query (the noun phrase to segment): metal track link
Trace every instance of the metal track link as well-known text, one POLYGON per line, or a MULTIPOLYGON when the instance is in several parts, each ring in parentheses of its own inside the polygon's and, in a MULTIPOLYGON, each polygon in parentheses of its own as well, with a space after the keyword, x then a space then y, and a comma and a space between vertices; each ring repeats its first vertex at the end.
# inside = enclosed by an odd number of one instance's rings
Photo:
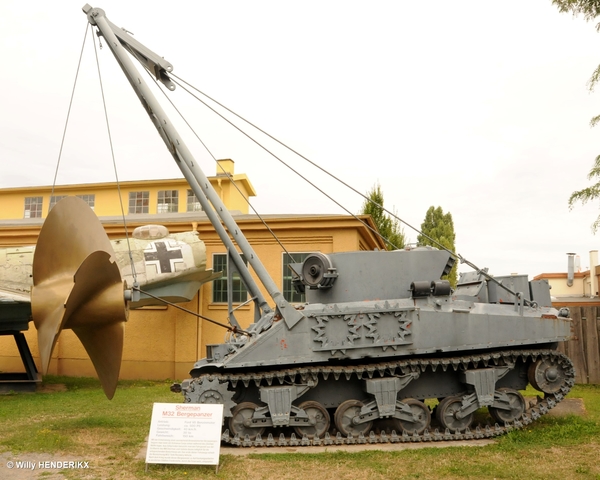
POLYGON ((399 434, 394 431, 390 433, 382 432, 378 434, 372 431, 368 436, 360 435, 359 437, 325 434, 323 438, 297 438, 293 432, 289 438, 282 433, 277 437, 270 433, 265 440, 259 435, 252 441, 248 436, 241 438, 237 435, 233 438, 226 429, 222 435, 222 442, 232 445, 246 447, 297 446, 315 446, 449 441, 493 438, 524 427, 547 413, 566 397, 574 383, 575 373, 571 360, 563 354, 553 350, 511 350, 509 351, 448 358, 430 358, 392 361, 360 366, 337 367, 319 366, 268 372, 236 374, 215 374, 197 377, 200 382, 205 378, 211 381, 217 380, 221 383, 229 382, 234 388, 240 381, 247 387, 252 381, 258 386, 265 383, 270 385, 275 381, 281 384, 295 381, 298 374, 304 381, 310 377, 327 379, 331 374, 336 380, 342 376, 349 380, 354 374, 360 378, 410 373, 418 371, 422 373, 430 369, 435 372, 439 367, 444 371, 450 369, 456 371, 470 366, 483 368, 505 364, 513 364, 520 358, 525 362, 539 359, 550 360, 560 365, 565 375, 565 380, 558 393, 544 394, 544 398, 537 396, 537 401, 531 402, 526 412, 512 423, 477 426, 473 429, 467 428, 463 433, 453 433, 447 429, 442 433, 437 428, 432 432, 427 430, 422 434, 409 435, 405 432, 399 434))

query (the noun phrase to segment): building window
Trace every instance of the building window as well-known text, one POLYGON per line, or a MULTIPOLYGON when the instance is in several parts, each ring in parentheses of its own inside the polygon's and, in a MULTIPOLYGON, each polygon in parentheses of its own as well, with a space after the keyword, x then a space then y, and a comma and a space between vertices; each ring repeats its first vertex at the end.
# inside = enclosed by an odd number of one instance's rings
MULTIPOLYGON (((91 209, 94 210, 95 202, 95 194, 87 194, 85 195, 76 195, 76 197, 81 199, 86 202, 91 209)), ((67 195, 59 195, 55 196, 51 196, 50 200, 49 211, 61 200, 67 197, 67 195)))
POLYGON ((57 196, 51 196, 50 198, 49 211, 61 200, 67 197, 65 196, 67 195, 61 195, 57 196))
POLYGON ((201 205, 193 191, 194 190, 188 189, 187 190, 187 212, 203 211, 202 205, 201 205))
POLYGON ((149 191, 143 191, 139 192, 129 192, 129 214, 138 214, 149 213, 149 191))
POLYGON ((292 284, 292 272, 289 265, 293 263, 302 263, 310 253, 292 253, 288 254, 284 252, 282 264, 283 266, 282 276, 283 282, 283 294, 285 299, 291 303, 305 303, 305 293, 297 293, 292 284))
POLYGON ((178 190, 165 190, 163 191, 159 191, 158 194, 157 213, 178 213, 178 190))
POLYGON ((24 210, 24 218, 42 218, 42 213, 43 197, 25 197, 24 210))
MULTIPOLYGON (((213 271, 216 272, 223 271, 223 277, 213 281, 213 303, 227 303, 228 299, 227 282, 227 264, 228 254, 213 254, 213 271)), ((247 299, 247 290, 237 272, 233 273, 232 285, 233 289, 232 294, 232 303, 244 303, 247 299)), ((247 265, 247 262, 244 256, 242 255, 243 262, 247 265)))
POLYGON ((76 196, 86 202, 91 209, 94 210, 95 204, 95 194, 88 194, 84 195, 78 195, 76 196))

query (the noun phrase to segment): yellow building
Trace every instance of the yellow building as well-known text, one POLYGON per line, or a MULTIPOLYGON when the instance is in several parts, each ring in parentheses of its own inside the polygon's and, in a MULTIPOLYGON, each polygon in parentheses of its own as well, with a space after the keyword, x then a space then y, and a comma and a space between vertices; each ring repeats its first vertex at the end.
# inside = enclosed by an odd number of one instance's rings
POLYGON ((534 277, 534 280, 540 280, 544 279, 548 281, 551 288, 551 293, 553 306, 558 307, 589 306, 600 306, 599 286, 600 284, 600 263, 597 249, 589 252, 589 269, 582 271, 580 266, 581 260, 574 254, 568 254, 575 257, 573 263, 573 269, 570 275, 568 271, 557 273, 543 273, 534 277))
MULTIPOLYGON (((145 224, 163 224, 173 233, 196 230, 206 246, 207 268, 222 269, 226 256, 226 250, 184 179, 121 182, 119 191, 116 183, 65 185, 50 187, 31 187, 0 189, 0 248, 35 244, 44 219, 52 205, 65 195, 76 195, 83 199, 93 208, 111 239, 125 238, 125 229, 121 212, 123 207, 128 232, 145 224)), ((171 306, 143 308, 131 311, 126 325, 121 378, 170 379, 185 379, 194 362, 205 356, 206 344, 221 343, 225 336, 225 329, 171 306)), ((264 219, 286 249, 300 262, 308 252, 319 251, 325 253, 344 251, 384 249, 383 243, 372 231, 352 216, 340 215, 265 215, 264 219)), ((257 195, 246 174, 235 174, 233 160, 219 160, 218 170, 222 173, 208 179, 235 218, 273 279, 291 303, 304 301, 292 289, 283 249, 259 219, 248 213, 248 205, 244 198, 257 195), (238 189, 231 184, 230 178, 234 179, 238 189)), ((62 332, 54 351, 49 373, 76 376, 96 376, 93 367, 78 339, 70 329, 62 332)), ((188 310, 224 324, 228 323, 224 279, 204 285, 193 300, 181 306, 188 310)), ((11 338, 0 338, 0 371, 22 371, 20 356, 11 338)), ((39 369, 37 335, 31 321, 26 336, 39 369)), ((244 328, 252 322, 252 305, 244 305, 235 314, 244 328)), ((362 220, 375 230, 371 216, 360 216, 362 220)), ((241 289, 235 293, 242 302, 246 299, 245 291, 241 289)))

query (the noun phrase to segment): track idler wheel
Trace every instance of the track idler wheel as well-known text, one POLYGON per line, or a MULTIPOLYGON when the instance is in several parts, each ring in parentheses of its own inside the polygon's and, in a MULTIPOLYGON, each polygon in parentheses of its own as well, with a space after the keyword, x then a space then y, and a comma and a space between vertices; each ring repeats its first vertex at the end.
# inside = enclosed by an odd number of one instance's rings
POLYGON ((263 434, 266 428, 255 428, 250 425, 250 421, 257 407, 257 405, 251 402, 244 402, 237 405, 232 411, 232 415, 229 419, 228 424, 232 436, 238 435, 243 440, 247 434, 250 440, 255 440, 258 434, 263 434))
POLYGON ((532 386, 539 391, 549 394, 558 393, 565 384, 567 377, 566 373, 561 365, 549 359, 540 358, 528 367, 528 379, 532 386))
POLYGON ((521 417, 526 412, 526 402, 522 395, 519 391, 509 388, 499 388, 497 391, 507 396, 509 409, 504 409, 488 406, 488 410, 492 417, 500 424, 513 422, 521 417))
POLYGON ((473 420, 474 414, 471 413, 463 417, 460 414, 462 406, 462 398, 458 396, 449 396, 442 400, 437 407, 436 412, 436 418, 443 428, 447 428, 452 432, 461 432, 470 426, 473 420))
POLYGON ((393 419, 395 427, 399 431, 405 432, 410 435, 416 434, 421 435, 427 428, 428 430, 431 420, 431 414, 429 409, 425 403, 421 401, 411 398, 402 400, 402 403, 408 406, 417 420, 413 422, 396 418, 393 419))
POLYGON ((334 419, 335 425, 340 433, 345 436, 351 435, 354 437, 360 436, 360 434, 366 435, 371 430, 373 423, 372 421, 358 424, 352 420, 359 415, 361 410, 364 405, 361 401, 351 399, 345 401, 338 406, 334 415, 334 419))
POLYGON ((305 434, 309 439, 320 438, 329 430, 330 424, 330 416, 326 408, 316 401, 307 401, 297 406, 301 409, 305 411, 309 418, 309 424, 302 426, 298 425, 294 427, 295 432, 302 438, 305 434))

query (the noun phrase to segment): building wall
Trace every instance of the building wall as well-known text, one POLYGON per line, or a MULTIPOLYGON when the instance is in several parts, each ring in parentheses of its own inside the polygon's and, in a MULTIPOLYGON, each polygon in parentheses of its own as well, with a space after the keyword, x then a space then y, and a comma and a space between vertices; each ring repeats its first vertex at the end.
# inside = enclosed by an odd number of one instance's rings
POLYGON ((535 279, 547 279, 551 287, 551 295, 556 297, 571 296, 590 296, 590 280, 589 271, 584 272, 579 272, 574 274, 573 285, 569 287, 567 284, 567 273, 556 273, 542 274, 535 277, 535 279))
MULTIPOLYGON (((162 190, 177 190, 179 199, 177 213, 185 213, 187 206, 187 192, 189 186, 185 179, 164 179, 162 180, 128 181, 119 183, 121 197, 115 182, 105 183, 65 185, 35 187, 23 187, 0 189, 0 220, 17 220, 24 219, 24 205, 26 197, 43 197, 42 219, 48 215, 51 196, 76 195, 95 195, 95 202, 94 211, 98 217, 121 216, 121 200, 126 215, 128 213, 129 197, 130 192, 149 191, 149 214, 157 214, 158 192, 162 190)), ((246 174, 234 174, 234 161, 227 159, 217 161, 217 175, 209 178, 211 184, 229 210, 248 214, 248 202, 244 199, 257 195, 246 174), (237 188, 231 183, 232 178, 237 188)))
MULTIPOLYGON (((185 379, 195 361, 205 356, 206 345, 223 342, 226 330, 172 306, 164 307, 148 307, 130 312, 125 331, 121 378, 134 379, 185 379)), ((326 253, 337 251, 368 250, 385 247, 367 228, 351 216, 266 215, 268 224, 289 252, 304 252, 319 251, 326 253)), ((196 229, 206 246, 208 268, 212 268, 213 254, 225 254, 226 250, 203 212, 192 214, 172 214, 126 217, 129 231, 145 222, 166 224, 172 234, 196 229)), ((282 248, 256 216, 237 214, 236 219, 275 283, 282 289, 282 248)), ((54 350, 48 373, 77 376, 95 376, 95 371, 82 345, 72 331, 66 329, 61 334, 54 350)), ((0 222, 0 247, 35 243, 42 221, 0 222)), ((193 300, 180 306, 190 311, 210 318, 227 325, 227 304, 212 302, 212 284, 205 284, 193 300)), ((0 337, 0 370, 5 372, 22 371, 19 354, 11 337, 0 337)), ((23 198, 36 190, 22 189, 9 189, 9 193, 0 190, 0 211, 22 212, 23 198), (3 209, 11 203, 11 208, 3 209)), ((94 185, 78 186, 69 191, 78 194, 105 191, 106 197, 96 194, 97 213, 102 212, 116 217, 114 202, 111 209, 100 208, 101 199, 117 197, 115 184, 102 185, 96 190, 94 185)), ((240 194, 231 189, 227 177, 220 179, 213 177, 226 205, 243 212, 240 194)), ((180 189, 187 189, 187 184, 179 179, 147 182, 129 182, 128 188, 162 190, 181 184, 180 189)), ((110 238, 124 238, 125 232, 123 224, 111 217, 99 216, 110 238)), ((29 322, 30 329, 25 334, 39 369, 37 335, 33 322, 29 322)), ((240 308, 235 314, 243 328, 253 322, 253 307, 249 305, 240 308)), ((248 181, 248 189, 241 189, 244 195, 255 194, 248 181)), ((369 216, 362 216, 371 227, 375 228, 369 216)), ((57 195, 70 190, 66 188, 54 191, 57 195)), ((265 297, 269 299, 265 289, 261 288, 265 297)))
POLYGON ((571 286, 568 285, 568 276, 567 272, 553 273, 543 273, 534 277, 534 280, 547 279, 551 287, 551 294, 554 298, 553 303, 562 305, 564 303, 578 303, 579 299, 584 300, 587 306, 592 299, 597 300, 599 296, 600 272, 600 268, 597 249, 589 251, 589 270, 581 271, 580 266, 581 261, 579 256, 574 254, 567 254, 574 257, 574 268, 573 281, 571 286))

